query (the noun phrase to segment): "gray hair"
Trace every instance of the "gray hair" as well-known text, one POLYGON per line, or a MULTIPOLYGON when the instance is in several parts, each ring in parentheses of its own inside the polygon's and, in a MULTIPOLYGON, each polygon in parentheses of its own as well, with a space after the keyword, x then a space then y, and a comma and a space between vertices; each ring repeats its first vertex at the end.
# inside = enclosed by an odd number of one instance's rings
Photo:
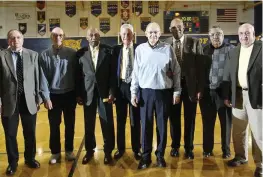
POLYGON ((12 29, 8 31, 7 36, 7 41, 9 39, 12 33, 12 32, 16 31, 20 33, 23 39, 24 36, 23 36, 22 32, 16 29, 12 29))
POLYGON ((130 24, 123 24, 120 28, 120 32, 125 29, 130 29, 133 34, 133 26, 130 24))
POLYGON ((158 30, 162 30, 161 29, 159 24, 155 22, 152 22, 148 24, 146 28, 146 33, 150 27, 154 26, 160 29, 158 30))
POLYGON ((222 28, 218 25, 213 25, 209 30, 209 34, 212 28, 213 29, 219 29, 223 34, 223 32, 222 28))

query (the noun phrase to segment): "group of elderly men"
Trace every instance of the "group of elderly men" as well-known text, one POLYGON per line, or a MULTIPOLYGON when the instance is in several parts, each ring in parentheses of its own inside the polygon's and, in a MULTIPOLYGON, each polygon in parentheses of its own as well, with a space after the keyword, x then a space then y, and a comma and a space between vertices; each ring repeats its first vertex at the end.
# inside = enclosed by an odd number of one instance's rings
POLYGON ((170 120, 170 131, 172 142, 170 155, 178 158, 181 138, 181 105, 184 104, 184 140, 185 158, 194 160, 193 145, 197 102, 200 102, 203 124, 203 157, 213 156, 215 119, 218 113, 221 126, 222 158, 230 158, 230 146, 231 128, 233 124, 233 139, 235 154, 235 158, 227 162, 229 166, 238 166, 248 162, 248 146, 247 137, 249 124, 252 132, 252 153, 256 164, 255 177, 262 176, 262 41, 255 41, 254 27, 246 23, 239 27, 238 32, 240 44, 235 48, 230 44, 225 43, 223 30, 218 26, 214 26, 208 31, 211 43, 203 49, 198 39, 193 38, 184 34, 184 26, 181 19, 173 19, 170 25, 170 30, 173 36, 161 43, 160 38, 161 34, 160 27, 157 23, 153 22, 148 25, 145 32, 148 41, 137 46, 133 41, 133 27, 129 24, 122 25, 120 29, 122 45, 118 45, 113 48, 101 43, 99 32, 96 28, 89 28, 87 34, 89 45, 77 51, 62 45, 65 35, 61 28, 54 28, 51 34, 52 46, 39 55, 35 52, 23 47, 24 36, 17 30, 10 30, 7 35, 9 48, 0 52, 0 90, 2 123, 5 131, 6 147, 9 165, 6 171, 6 175, 13 175, 16 171, 18 163, 18 150, 16 138, 20 114, 25 142, 25 164, 31 168, 40 168, 40 163, 35 160, 36 148, 35 128, 36 124, 36 115, 42 101, 47 110, 50 127, 50 148, 52 154, 49 163, 55 164, 61 161, 60 127, 62 111, 64 116, 65 130, 65 159, 69 161, 75 160, 73 143, 74 139, 75 117, 76 104, 83 105, 84 112, 85 138, 85 145, 86 153, 81 164, 87 164, 93 158, 96 146, 95 127, 97 107, 104 141, 104 164, 110 164, 113 160, 111 154, 115 145, 114 126, 112 104, 115 103, 117 116, 117 150, 114 155, 115 160, 121 158, 125 152, 125 127, 128 109, 130 118, 131 132, 131 144, 135 159, 140 161, 137 169, 148 168, 152 162, 151 158, 153 135, 153 122, 155 113, 156 120, 157 148, 155 152, 158 167, 166 167, 164 156, 167 142, 167 121, 170 120))

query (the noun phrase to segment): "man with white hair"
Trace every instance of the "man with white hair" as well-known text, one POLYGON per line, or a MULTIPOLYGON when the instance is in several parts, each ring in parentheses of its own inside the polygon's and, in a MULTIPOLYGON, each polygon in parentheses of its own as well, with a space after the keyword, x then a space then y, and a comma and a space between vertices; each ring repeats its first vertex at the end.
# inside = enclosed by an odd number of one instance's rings
POLYGON ((224 103, 224 100, 222 96, 224 67, 228 52, 235 47, 228 43, 224 43, 224 34, 222 29, 218 26, 212 26, 209 32, 210 43, 204 47, 204 59, 203 57, 204 65, 204 76, 205 81, 204 88, 204 93, 202 98, 199 103, 202 115, 203 127, 203 156, 206 157, 213 156, 214 138, 214 130, 217 113, 219 118, 221 127, 221 131, 222 157, 225 158, 230 158, 230 140, 231 136, 232 116, 231 108, 227 107, 224 103))
POLYGON ((255 41, 255 33, 254 28, 251 24, 245 23, 239 27, 238 32, 240 44, 236 48, 229 52, 226 65, 223 79, 225 83, 224 95, 225 99, 225 103, 228 107, 232 107, 233 120, 233 141, 235 154, 235 158, 226 163, 230 166, 239 166, 248 162, 248 125, 250 126, 252 138, 252 153, 256 167, 254 175, 256 177, 263 177, 262 168, 262 41, 255 41), (232 95, 229 99, 229 94, 230 90, 232 95))
POLYGON ((142 127, 142 158, 138 166, 138 169, 148 168, 151 163, 151 158, 153 135, 153 113, 156 112, 156 121, 158 132, 159 140, 157 145, 157 149, 155 153, 157 157, 157 167, 165 167, 166 163, 164 159, 164 155, 167 141, 167 121, 169 113, 169 106, 172 99, 174 104, 179 103, 181 90, 180 83, 180 67, 172 48, 169 44, 164 43, 158 40, 161 34, 160 27, 157 23, 153 22, 147 25, 145 34, 148 39, 147 43, 140 44, 136 49, 131 85, 131 102, 135 107, 140 106, 141 121, 142 127), (173 94, 171 94, 171 90, 173 87, 173 94))
POLYGON ((50 127, 50 148, 52 154, 49 161, 50 164, 55 164, 61 162, 61 152, 60 133, 61 115, 63 111, 63 113, 65 128, 65 159, 69 161, 74 161, 75 157, 73 153, 74 148, 73 146, 75 123, 76 93, 75 95, 75 76, 77 59, 76 58, 76 50, 63 46, 63 41, 65 38, 64 32, 61 28, 57 27, 52 30, 51 34, 52 46, 41 53, 40 58, 39 57, 40 71, 40 93, 44 102, 44 106, 48 111, 48 116, 50 127))
POLYGON ((113 48, 113 60, 116 62, 117 66, 116 65, 117 70, 116 74, 117 80, 116 97, 115 106, 116 104, 117 124, 117 146, 118 150, 115 153, 113 158, 118 159, 122 157, 125 151, 125 138, 126 134, 125 134, 127 114, 127 107, 129 110, 130 121, 131 133, 131 143, 134 156, 136 160, 140 160, 141 156, 140 150, 141 146, 140 141, 141 137, 140 136, 141 132, 140 119, 140 112, 139 107, 134 107, 131 103, 131 95, 130 91, 131 79, 131 75, 133 68, 135 48, 138 46, 133 43, 134 34, 133 31, 133 26, 129 24, 123 24, 120 28, 120 34, 122 41, 122 45, 118 45, 113 48))

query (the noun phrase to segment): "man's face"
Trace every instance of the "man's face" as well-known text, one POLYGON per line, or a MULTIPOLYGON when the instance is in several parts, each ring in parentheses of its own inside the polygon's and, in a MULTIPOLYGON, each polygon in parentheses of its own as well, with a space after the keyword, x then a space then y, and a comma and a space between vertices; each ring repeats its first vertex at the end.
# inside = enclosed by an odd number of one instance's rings
POLYGON ((12 50, 17 51, 21 50, 23 46, 24 39, 22 34, 18 31, 15 30, 13 31, 9 34, 8 40, 8 44, 12 50))
POLYGON ((214 28, 210 29, 209 33, 209 37, 212 45, 216 48, 220 47, 223 43, 224 37, 223 31, 221 29, 217 28, 214 28))
POLYGON ((131 43, 133 39, 133 35, 132 31, 128 28, 123 28, 125 29, 122 29, 120 33, 123 44, 126 46, 130 45, 130 43, 131 43))
POLYGON ((92 28, 89 32, 88 30, 87 36, 87 40, 88 40, 90 45, 93 47, 97 46, 99 44, 100 38, 99 32, 93 29, 92 28))
POLYGON ((64 34, 63 30, 59 28, 54 28, 56 29, 53 29, 51 34, 51 38, 53 45, 57 46, 58 47, 62 45, 64 38, 64 34))
POLYGON ((238 31, 239 39, 240 42, 243 47, 249 47, 253 42, 254 44, 255 38, 255 34, 252 26, 246 25, 245 26, 241 26, 238 31))
POLYGON ((145 33, 146 33, 146 37, 148 38, 148 42, 152 45, 155 45, 158 41, 161 34, 160 32, 160 28, 154 25, 153 25, 149 27, 148 28, 145 33))
POLYGON ((184 26, 182 21, 178 20, 173 20, 170 25, 170 31, 175 39, 179 39, 183 36, 184 32, 184 26))

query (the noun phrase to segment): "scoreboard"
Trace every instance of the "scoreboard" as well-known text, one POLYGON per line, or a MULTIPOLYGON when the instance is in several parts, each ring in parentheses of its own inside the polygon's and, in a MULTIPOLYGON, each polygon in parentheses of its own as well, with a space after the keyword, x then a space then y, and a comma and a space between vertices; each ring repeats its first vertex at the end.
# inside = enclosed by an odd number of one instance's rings
POLYGON ((170 33, 169 29, 170 23, 174 18, 181 18, 184 24, 185 30, 184 29, 185 34, 197 34, 208 33, 209 29, 209 20, 208 11, 164 11, 164 33, 170 33))

